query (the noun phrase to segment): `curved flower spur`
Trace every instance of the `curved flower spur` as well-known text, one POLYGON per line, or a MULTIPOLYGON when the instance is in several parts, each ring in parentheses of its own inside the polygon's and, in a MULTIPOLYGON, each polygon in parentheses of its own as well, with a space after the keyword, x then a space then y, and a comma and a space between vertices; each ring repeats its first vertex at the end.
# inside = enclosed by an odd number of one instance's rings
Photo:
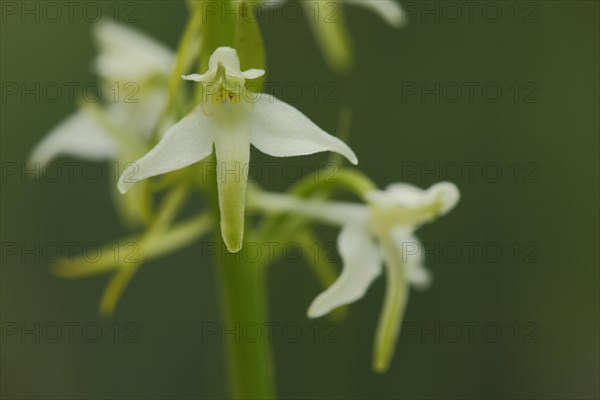
POLYGON ((123 194, 135 183, 140 180, 186 167, 203 159, 212 154, 214 146, 217 163, 217 178, 222 237, 229 251, 236 252, 242 248, 247 178, 242 171, 249 165, 250 143, 264 153, 277 157, 301 156, 326 151, 333 151, 345 156, 353 165, 358 162, 355 154, 345 143, 322 130, 298 110, 268 94, 248 92, 245 88, 245 80, 264 76, 265 70, 253 69, 242 72, 236 49, 220 46, 210 57, 208 71, 202 75, 194 74, 182 78, 195 81, 203 85, 203 94, 201 104, 167 131, 161 141, 143 157, 135 162, 120 176, 118 187, 123 194))

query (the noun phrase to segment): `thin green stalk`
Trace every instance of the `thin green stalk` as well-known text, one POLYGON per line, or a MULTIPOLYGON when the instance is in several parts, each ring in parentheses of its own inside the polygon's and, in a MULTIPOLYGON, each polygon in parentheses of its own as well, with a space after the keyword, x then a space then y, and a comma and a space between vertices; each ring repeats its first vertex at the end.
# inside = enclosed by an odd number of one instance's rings
POLYGON ((226 336, 226 341, 230 374, 230 385, 233 397, 239 399, 275 399, 273 359, 272 352, 268 339, 268 335, 262 335, 258 339, 254 332, 267 330, 267 295, 265 281, 265 266, 237 261, 234 255, 227 255, 217 268, 217 273, 221 298, 222 313, 226 329, 236 332, 237 338, 230 334, 226 336))

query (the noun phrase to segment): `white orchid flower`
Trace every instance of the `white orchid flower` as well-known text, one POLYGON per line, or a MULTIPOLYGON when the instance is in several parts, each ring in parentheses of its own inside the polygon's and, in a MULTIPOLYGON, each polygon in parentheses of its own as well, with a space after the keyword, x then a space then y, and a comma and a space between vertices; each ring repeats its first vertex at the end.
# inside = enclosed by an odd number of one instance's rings
POLYGON ((200 105, 167 131, 158 145, 136 162, 122 175, 118 187, 123 194, 137 181, 188 166, 205 158, 211 154, 214 146, 217 163, 217 177, 222 236, 229 251, 235 252, 242 248, 247 175, 251 144, 264 153, 277 157, 300 156, 326 151, 334 151, 343 155, 353 163, 358 163, 353 151, 342 141, 326 133, 295 108, 267 94, 261 93, 256 94, 245 91, 245 80, 261 77, 264 70, 252 69, 242 72, 237 52, 230 47, 219 47, 210 58, 207 73, 183 76, 184 79, 199 82, 203 85, 204 95, 200 105))
POLYGON ((94 29, 94 39, 100 49, 100 53, 94 63, 94 69, 100 76, 107 80, 115 80, 123 82, 131 81, 140 83, 155 76, 168 76, 172 69, 174 61, 174 55, 169 48, 151 38, 145 34, 130 28, 125 25, 118 24, 107 19, 99 22, 94 29))
MULTIPOLYGON (((142 155, 147 149, 149 139, 156 129, 167 102, 167 85, 168 77, 175 61, 175 55, 166 47, 140 32, 107 20, 94 25, 93 36, 100 53, 94 61, 94 69, 102 79, 102 90, 105 102, 101 104, 83 103, 80 109, 63 120, 54 128, 35 146, 30 155, 28 161, 40 169, 59 156, 68 156, 90 161, 113 161, 118 165, 142 155)), ((142 187, 126 197, 115 197, 117 207, 126 221, 132 225, 149 220, 149 206, 142 206, 145 192, 142 187)))
MULTIPOLYGON (((108 104, 106 108, 106 116, 111 126, 119 127, 120 131, 125 132, 143 139, 150 135, 166 102, 166 79, 174 61, 174 54, 166 47, 141 33, 110 21, 106 20, 95 25, 93 34, 100 51, 94 63, 94 68, 108 85, 117 83, 122 91, 124 85, 129 84, 137 92, 130 102, 125 101, 122 92, 116 102, 108 104)), ((125 146, 108 127, 87 111, 82 109, 69 116, 53 129, 46 136, 32 151, 29 161, 33 163, 46 164, 58 156, 70 156, 93 161, 118 160, 120 156, 127 152, 131 153, 132 149, 125 146)))
POLYGON ((270 212, 294 212, 341 227, 338 243, 338 249, 343 261, 343 270, 336 282, 314 300, 307 311, 310 318, 321 317, 337 307, 351 303, 363 297, 373 281, 381 274, 383 262, 387 276, 387 285, 384 303, 375 341, 374 370, 384 371, 388 368, 399 332, 408 295, 408 286, 411 284, 418 288, 425 288, 431 281, 430 272, 423 267, 421 254, 422 246, 413 233, 419 226, 447 213, 456 205, 459 199, 459 192, 454 184, 445 182, 434 185, 425 191, 408 184, 392 184, 384 191, 378 191, 366 194, 368 205, 344 202, 308 201, 287 195, 253 192, 250 202, 253 207, 270 212))
POLYGON ((394 28, 401 28, 406 22, 406 15, 400 4, 395 0, 302 0, 306 15, 316 39, 329 64, 337 70, 344 72, 350 68, 352 54, 348 31, 344 19, 342 4, 357 6, 372 11, 394 28))

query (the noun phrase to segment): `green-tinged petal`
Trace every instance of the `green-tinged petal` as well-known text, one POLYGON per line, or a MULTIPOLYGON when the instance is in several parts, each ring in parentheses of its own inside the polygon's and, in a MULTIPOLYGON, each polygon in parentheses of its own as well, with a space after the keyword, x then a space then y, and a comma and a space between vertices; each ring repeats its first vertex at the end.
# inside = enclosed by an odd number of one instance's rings
POLYGON ((367 206, 355 203, 314 200, 306 200, 293 196, 289 195, 252 190, 248 195, 249 202, 248 206, 253 209, 269 213, 291 213, 315 219, 331 224, 340 226, 350 223, 357 225, 362 225, 366 224, 369 216, 369 210, 367 206))
POLYGON ((130 81, 138 82, 158 74, 168 74, 174 62, 174 54, 165 46, 146 35, 121 24, 105 19, 95 24, 94 37, 100 49, 100 54, 96 60, 95 67, 98 74, 108 80, 119 80, 123 83, 130 81))
POLYGON ((329 65, 335 70, 342 73, 346 73, 351 69, 353 61, 353 54, 348 28, 346 24, 344 12, 338 0, 320 1, 304 1, 307 17, 316 39, 329 65))
POLYGON ((306 155, 326 151, 332 151, 344 155, 353 165, 358 163, 357 157, 349 146, 337 138, 325 132, 297 109, 265 93, 257 95, 254 109, 252 113, 252 133, 251 140, 253 145, 264 153, 277 157, 284 157, 306 155))
POLYGON ((406 14, 398 1, 394 0, 343 0, 346 4, 359 6, 367 9, 375 13, 379 16, 391 26, 397 28, 401 27, 406 24, 406 14))
POLYGON ((119 153, 118 144, 105 129, 88 114, 80 111, 68 117, 48 133, 46 137, 34 148, 29 158, 30 162, 44 165, 59 156, 70 156, 83 159, 95 161, 102 161, 115 159, 119 153))
POLYGON ((351 303, 363 297, 373 280, 381 274, 381 256, 378 248, 369 235, 364 226, 350 224, 343 227, 338 240, 339 252, 343 261, 343 269, 341 274, 334 284, 316 298, 309 308, 308 313, 309 318, 317 318, 326 314, 337 307, 351 303))
POLYGON ((385 372, 388 368, 395 351, 396 344, 404 314, 408 298, 408 286, 406 278, 405 269, 401 254, 397 250, 395 242, 389 238, 380 238, 380 244, 385 263, 386 271, 386 287, 383 308, 381 312, 375 338, 375 346, 373 364, 373 369, 377 372, 385 372))
POLYGON ((159 143, 143 157, 129 166, 119 179, 118 188, 123 194, 135 183, 143 179, 165 173, 185 167, 201 160, 212 153, 213 139, 211 132, 211 119, 203 114, 202 110, 198 107, 190 113, 175 125, 169 129, 159 143))
POLYGON ((213 127, 214 131, 217 166, 217 178, 219 205, 221 214, 221 229, 224 242, 230 252, 236 252, 241 249, 243 238, 246 192, 250 152, 250 126, 247 112, 242 105, 223 104, 224 109, 214 115, 213 127))

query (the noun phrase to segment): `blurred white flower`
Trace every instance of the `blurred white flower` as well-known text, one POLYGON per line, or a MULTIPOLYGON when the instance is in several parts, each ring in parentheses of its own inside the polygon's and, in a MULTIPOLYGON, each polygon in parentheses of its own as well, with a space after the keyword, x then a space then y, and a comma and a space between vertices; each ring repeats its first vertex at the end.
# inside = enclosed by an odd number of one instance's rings
POLYGON ((252 206, 268 212, 292 212, 320 220, 341 227, 338 243, 338 249, 343 261, 343 270, 336 282, 314 300, 308 310, 308 317, 313 318, 321 317, 337 307, 351 303, 363 297, 373 281, 381 274, 383 263, 386 267, 387 285, 382 313, 376 335, 374 361, 374 370, 385 371, 389 365, 400 328, 408 295, 408 286, 411 284, 418 288, 426 288, 431 280, 430 273, 422 265, 422 245, 413 233, 424 223, 430 222, 450 211, 459 201, 459 192, 454 184, 445 182, 434 185, 426 191, 407 184, 395 184, 388 186, 386 190, 366 193, 367 205, 353 203, 328 201, 308 201, 287 195, 253 192, 250 199, 252 206))
POLYGON ((194 74, 182 78, 199 82, 203 85, 204 95, 200 105, 167 131, 157 146, 133 164, 130 170, 124 172, 118 184, 119 190, 124 193, 139 180, 182 168, 202 160, 211 154, 214 146, 217 163, 217 177, 222 236, 229 251, 238 252, 242 246, 247 178, 251 144, 264 153, 277 157, 299 156, 325 151, 334 151, 343 155, 353 163, 358 163, 355 154, 345 143, 323 131, 298 110, 268 94, 248 92, 245 88, 245 80, 258 78, 264 74, 264 70, 252 69, 242 72, 237 52, 230 47, 220 47, 210 57, 208 70, 204 75, 194 74))
MULTIPOLYGON (((94 61, 94 69, 102 79, 103 103, 87 103, 83 101, 79 110, 67 117, 56 126, 35 146, 27 160, 39 169, 59 156, 66 156, 91 161, 114 161, 117 168, 122 168, 127 160, 135 159, 146 151, 153 132, 157 130, 160 119, 167 104, 167 92, 168 78, 175 61, 175 55, 166 47, 147 36, 128 27, 104 20, 94 26, 93 36, 100 53, 94 61)), ((150 205, 145 199, 145 190, 141 187, 127 196, 115 197, 117 208, 127 223, 134 225, 150 219, 150 205)))
POLYGON ((94 38, 100 51, 94 63, 94 67, 99 76, 107 80, 114 80, 123 82, 130 81, 142 83, 156 76, 168 76, 173 66, 174 60, 174 55, 170 49, 146 35, 130 28, 125 25, 121 25, 108 20, 103 20, 94 27, 94 38))
POLYGON ((141 33, 110 21, 106 20, 95 25, 94 38, 99 48, 99 54, 94 63, 94 70, 103 78, 105 86, 117 85, 121 93, 115 99, 112 92, 106 97, 111 98, 105 108, 105 124, 84 107, 68 117, 48 133, 44 139, 34 148, 29 158, 30 162, 44 164, 59 156, 70 156, 92 161, 117 160, 125 153, 143 152, 143 148, 132 149, 131 143, 141 143, 150 136, 166 103, 166 80, 174 61, 174 56, 168 48, 141 33), (122 133, 137 138, 123 139, 122 133))

